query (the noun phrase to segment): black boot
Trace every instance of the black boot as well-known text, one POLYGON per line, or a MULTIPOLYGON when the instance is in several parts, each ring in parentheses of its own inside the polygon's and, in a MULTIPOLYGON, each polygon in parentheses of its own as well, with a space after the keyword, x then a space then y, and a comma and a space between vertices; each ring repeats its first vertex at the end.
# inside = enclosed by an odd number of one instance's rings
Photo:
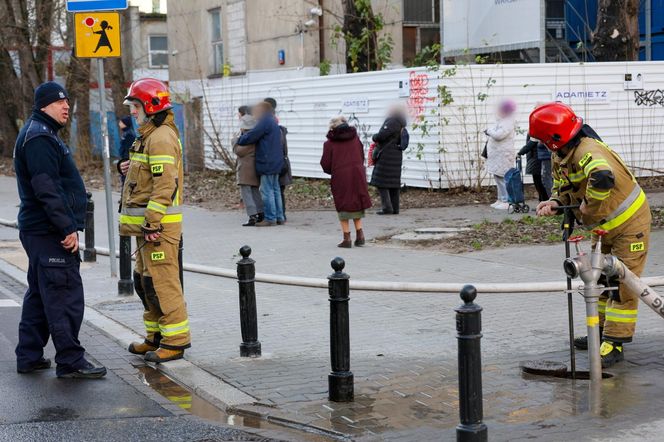
POLYGON ((258 223, 264 221, 265 218, 264 213, 259 213, 255 215, 256 217, 256 223, 258 223))
POLYGON ((257 222, 258 216, 259 215, 251 215, 246 223, 242 224, 242 226, 255 226, 257 222))
MULTIPOLYGON (((583 350, 587 350, 588 348, 588 340, 587 336, 582 336, 584 337, 579 337, 574 340, 574 346, 578 349, 583 350)), ((601 341, 603 333, 603 329, 601 326, 599 329, 600 338, 600 342, 601 341)))
POLYGON ((624 361, 624 356, 623 347, 622 343, 618 343, 609 341, 603 341, 600 348, 601 362, 602 368, 609 368, 619 362, 624 361))

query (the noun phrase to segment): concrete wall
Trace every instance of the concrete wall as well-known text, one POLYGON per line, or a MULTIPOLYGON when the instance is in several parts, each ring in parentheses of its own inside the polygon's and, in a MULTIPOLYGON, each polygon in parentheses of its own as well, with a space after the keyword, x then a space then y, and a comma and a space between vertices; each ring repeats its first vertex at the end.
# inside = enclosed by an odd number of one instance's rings
MULTIPOLYGON (((345 45, 342 40, 335 45, 332 40, 333 28, 342 21, 341 0, 282 0, 260 1, 232 0, 168 0, 168 25, 170 50, 177 53, 171 58, 170 77, 175 81, 209 77, 218 74, 211 71, 211 55, 209 9, 220 7, 222 12, 222 31, 224 42, 224 56, 232 74, 248 74, 265 75, 269 78, 294 78, 318 74, 318 67, 322 58, 333 64, 332 74, 345 72, 345 45), (320 5, 324 8, 323 18, 319 19, 308 14, 311 8, 320 5), (280 66, 278 59, 278 50, 285 50, 285 63, 280 66), (318 23, 303 29, 302 24, 312 17, 318 23)), ((391 67, 402 67, 402 0, 373 0, 374 12, 383 14, 386 24, 383 35, 391 35, 394 42, 393 57, 391 67)))

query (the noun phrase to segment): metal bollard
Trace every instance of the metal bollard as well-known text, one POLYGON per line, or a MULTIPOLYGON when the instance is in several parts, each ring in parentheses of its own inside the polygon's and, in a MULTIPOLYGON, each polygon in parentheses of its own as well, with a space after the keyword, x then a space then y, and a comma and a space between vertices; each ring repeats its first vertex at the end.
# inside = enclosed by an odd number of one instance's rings
POLYGON ((91 193, 87 191, 87 200, 85 224, 85 240, 84 261, 87 262, 96 262, 96 253, 94 235, 94 204, 91 193))
POLYGON ((240 356, 256 358, 261 356, 261 344, 258 340, 257 310, 256 305, 255 280, 255 261, 249 257, 251 253, 251 248, 246 245, 239 250, 242 258, 237 264, 237 270, 239 290, 240 321, 242 338, 243 342, 240 345, 240 356))
POLYGON ((337 402, 349 402, 354 400, 354 377, 350 369, 350 347, 349 324, 349 275, 343 272, 345 265, 343 258, 337 257, 331 261, 331 265, 335 272, 328 277, 329 298, 330 304, 330 338, 331 372, 328 376, 329 400, 337 402))
POLYGON ((119 251, 120 252, 119 256, 120 278, 118 281, 118 295, 127 296, 134 294, 134 286, 132 278, 131 241, 131 237, 127 236, 120 236, 119 251))
POLYGON ((480 348, 481 332, 481 307, 473 302, 477 294, 475 287, 471 285, 465 285, 459 294, 465 304, 455 309, 458 346, 459 411, 460 415, 460 423, 456 428, 457 442, 487 442, 487 427, 482 421, 483 417, 481 352, 480 348))

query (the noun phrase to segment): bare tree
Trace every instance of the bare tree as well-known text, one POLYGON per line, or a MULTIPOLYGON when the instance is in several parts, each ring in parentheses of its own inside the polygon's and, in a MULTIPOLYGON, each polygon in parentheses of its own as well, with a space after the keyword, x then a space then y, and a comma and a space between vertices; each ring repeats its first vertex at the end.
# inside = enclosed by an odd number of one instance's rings
POLYGON ((597 61, 627 61, 638 60, 640 41, 638 18, 639 10, 639 0, 599 0, 598 5, 597 25, 592 36, 593 47, 592 52, 597 61))
POLYGON ((7 156, 11 154, 14 142, 22 123, 28 115, 32 106, 34 90, 46 77, 46 62, 50 44, 50 38, 53 27, 54 10, 57 2, 50 0, 0 0, 0 71, 0 76, 3 80, 3 88, 0 88, 0 100, 5 106, 4 112, 0 113, 0 155, 7 156))

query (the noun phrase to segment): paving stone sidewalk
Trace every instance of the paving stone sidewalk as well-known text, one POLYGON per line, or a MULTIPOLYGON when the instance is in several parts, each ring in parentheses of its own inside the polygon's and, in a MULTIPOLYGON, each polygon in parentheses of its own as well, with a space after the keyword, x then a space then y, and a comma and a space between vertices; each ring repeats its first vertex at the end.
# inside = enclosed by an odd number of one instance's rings
MULTIPOLYGON (((458 410, 454 308, 461 303, 457 295, 365 292, 351 292, 351 366, 356 378, 356 401, 351 404, 337 404, 326 401, 329 366, 329 308, 326 290, 257 284, 259 335, 264 350, 262 359, 239 359, 240 338, 236 281, 186 273, 185 284, 194 344, 186 359, 304 423, 341 432, 361 440, 453 440, 458 410)), ((519 361, 544 358, 567 362, 567 298, 559 293, 479 294, 477 301, 484 308, 483 369, 486 419, 492 440, 598 440, 638 427, 645 441, 649 433, 643 425, 657 421, 662 399, 664 360, 664 321, 643 307, 635 342, 626 348, 627 361, 612 371, 617 376, 604 382, 605 408, 600 418, 585 414, 587 382, 523 377, 518 370, 519 361)), ((330 273, 329 260, 338 254, 336 221, 332 212, 293 213, 287 227, 262 230, 235 227, 242 217, 237 212, 217 213, 188 208, 184 260, 231 268, 238 258, 235 250, 245 242, 252 244, 259 272, 322 277, 330 273)), ((370 246, 343 252, 351 278, 386 281, 495 282, 561 280, 562 246, 520 247, 460 255, 370 246)), ((89 305, 138 332, 142 332, 141 305, 137 298, 117 298, 114 283, 108 276, 108 260, 100 257, 98 265, 84 265, 83 273, 89 305)), ((403 229, 409 224, 456 221, 497 216, 487 208, 470 207, 419 212, 386 220, 370 218, 381 232, 403 229), (399 226, 378 225, 394 222, 399 226)), ((664 232, 655 232, 646 275, 664 274, 664 232)), ((6 240, 3 255, 11 254, 15 232, 0 228, 0 239, 6 240)), ((575 295, 577 334, 583 333, 583 301, 575 295)), ((583 368, 586 354, 580 352, 577 363, 583 368)))

